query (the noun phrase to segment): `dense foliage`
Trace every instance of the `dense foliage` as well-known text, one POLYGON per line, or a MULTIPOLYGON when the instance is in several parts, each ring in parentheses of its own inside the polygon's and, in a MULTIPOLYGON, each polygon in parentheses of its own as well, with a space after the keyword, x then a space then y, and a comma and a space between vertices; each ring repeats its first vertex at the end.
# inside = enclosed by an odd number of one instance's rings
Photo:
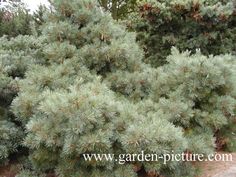
POLYGON ((228 1, 222 0, 176 0, 172 1, 164 0, 150 0, 141 4, 139 13, 140 17, 135 27, 138 32, 138 36, 137 38, 144 47, 146 56, 145 61, 152 64, 154 66, 159 66, 165 63, 165 59, 170 53, 171 47, 175 46, 182 51, 189 50, 193 52, 197 49, 200 48, 203 54, 207 55, 212 54, 216 55, 233 52, 235 55, 236 49, 235 45, 236 33, 236 14, 234 2, 233 0, 228 1))
POLYGON ((21 143, 23 136, 24 136, 22 131, 25 127, 22 127, 20 122, 15 118, 10 109, 10 106, 13 99, 17 94, 18 90, 18 81, 24 77, 24 73, 30 65, 36 61, 38 54, 38 50, 41 46, 41 42, 44 41, 31 36, 26 36, 33 33, 32 28, 33 22, 39 28, 40 24, 42 21, 41 15, 45 11, 43 7, 32 16, 26 8, 20 3, 17 7, 14 3, 11 8, 7 6, 8 7, 0 9, 0 36, 3 38, 0 38, 0 123, 0 128, 1 134, 0 139, 1 143, 0 154, 0 162, 6 162, 6 158, 13 152, 17 151, 17 150, 21 143))
MULTIPOLYGON (((73 0, 69 1, 55 0, 52 4, 54 8, 52 11, 39 11, 34 31, 30 36, 20 36, 10 39, 6 37, 0 38, 0 131, 4 133, 0 137, 0 160, 5 160, 10 153, 15 151, 17 147, 23 139, 22 145, 28 149, 30 164, 17 177, 23 177, 36 176, 41 173, 54 172, 61 177, 108 177, 127 177, 138 176, 137 172, 141 169, 152 175, 162 174, 169 177, 194 176, 194 171, 190 163, 171 161, 164 165, 163 161, 155 162, 125 162, 124 166, 114 161, 87 161, 83 158, 83 154, 91 154, 112 153, 116 155, 129 153, 136 154, 142 152, 161 155, 167 153, 198 153, 209 154, 214 152, 218 141, 227 137, 232 138, 235 124, 236 100, 236 58, 234 54, 234 38, 230 38, 229 45, 222 46, 214 45, 222 51, 213 51, 214 46, 206 46, 210 49, 195 50, 196 46, 187 51, 181 52, 187 48, 181 46, 184 42, 179 41, 177 47, 180 49, 168 47, 156 50, 155 54, 161 55, 165 62, 164 66, 154 67, 160 60, 158 56, 153 64, 148 58, 144 58, 143 52, 136 42, 136 36, 134 32, 129 32, 121 25, 116 22, 109 13, 103 11, 96 0, 73 0), (151 65, 142 62, 147 60, 151 65), (232 54, 219 54, 228 52, 232 54)), ((229 139, 224 146, 231 150, 235 146, 229 139)), ((151 52, 158 43, 153 46, 145 45, 151 52)), ((170 1, 160 2, 168 5, 170 1)), ((229 18, 233 17, 230 10, 229 18)), ((235 33, 228 31, 230 36, 235 33)))
POLYGON ((159 109, 163 110, 166 114, 170 116, 168 120, 179 126, 184 128, 186 137, 190 138, 190 150, 196 152, 206 152, 214 147, 214 133, 225 125, 230 124, 234 121, 236 100, 235 99, 235 90, 236 86, 235 81, 235 77, 236 65, 235 56, 228 55, 212 56, 208 57, 201 55, 198 50, 195 55, 190 55, 190 52, 180 53, 177 49, 172 49, 172 55, 167 57, 167 63, 165 66, 158 68, 158 74, 157 79, 153 86, 152 98, 159 103, 159 109))
POLYGON ((16 151, 17 149, 17 148, 21 142, 22 136, 23 135, 21 130, 13 123, 9 120, 7 120, 9 115, 8 116, 4 109, 0 109, 0 143, 1 141, 0 148, 0 165, 4 164, 7 162, 6 160, 10 154, 16 151))
POLYGON ((21 36, 16 37, 9 40, 7 36, 0 38, 0 123, 0 128, 1 134, 0 138, 1 142, 0 155, 0 162, 6 159, 10 152, 17 150, 16 148, 20 145, 23 137, 21 123, 15 118, 10 109, 10 106, 13 99, 16 96, 19 89, 18 86, 18 81, 23 77, 25 72, 30 65, 35 62, 38 54, 38 50, 41 41, 38 38, 37 40, 32 36, 21 36))

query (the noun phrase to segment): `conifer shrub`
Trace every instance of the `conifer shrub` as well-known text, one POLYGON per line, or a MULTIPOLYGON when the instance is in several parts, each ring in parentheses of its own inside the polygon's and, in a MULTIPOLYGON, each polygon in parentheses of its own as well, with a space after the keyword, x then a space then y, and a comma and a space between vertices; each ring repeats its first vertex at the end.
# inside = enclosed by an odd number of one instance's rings
POLYGON ((18 81, 23 78, 26 70, 31 64, 35 62, 36 57, 38 53, 37 50, 40 45, 40 38, 36 41, 35 37, 31 36, 19 36, 15 38, 9 39, 5 36, 0 39, 0 129, 1 133, 0 140, 1 144, 0 153, 0 161, 4 162, 11 153, 16 151, 20 144, 22 140, 23 136, 21 124, 18 120, 16 120, 10 108, 11 103, 13 99, 18 93, 18 81))
MULTIPOLYGON (((1 8, 0 13, 0 70, 0 128, 1 132, 0 141, 1 148, 0 149, 0 160, 1 164, 7 162, 8 156, 17 151, 21 143, 23 137, 23 133, 21 123, 15 118, 10 108, 11 103, 13 99, 18 93, 18 81, 23 78, 26 70, 32 63, 36 62, 39 53, 38 50, 41 46, 43 39, 37 38, 33 36, 26 36, 32 34, 31 27, 32 17, 22 4, 15 6, 14 3, 12 7, 1 8)), ((35 13, 34 18, 36 19, 37 15, 35 13)), ((40 26, 38 23, 38 27, 40 26)))
POLYGON ((0 148, 0 165, 7 163, 7 159, 9 155, 17 150, 17 148, 19 145, 22 138, 22 131, 13 123, 9 120, 7 120, 6 114, 8 114, 4 111, 6 110, 0 109, 0 143, 1 141, 0 148))
POLYGON ((224 125, 232 125, 234 124, 236 104, 236 88, 235 79, 236 64, 235 56, 231 55, 226 55, 212 56, 207 57, 201 54, 200 51, 196 51, 196 54, 190 55, 190 52, 181 53, 173 47, 171 55, 167 57, 167 64, 158 68, 157 79, 152 86, 152 94, 151 98, 156 102, 158 102, 158 109, 162 110, 166 115, 171 116, 167 119, 174 124, 183 128, 185 136, 188 139, 189 145, 188 149, 193 152, 198 153, 204 153, 208 154, 214 151, 215 143, 215 135, 218 130, 227 131, 228 129, 224 125))
POLYGON ((235 118, 234 120, 229 123, 229 124, 224 126, 222 129, 217 132, 216 131, 217 138, 216 145, 217 143, 217 147, 219 150, 223 150, 222 149, 228 152, 235 152, 236 150, 235 134, 236 130, 236 125, 235 118))
POLYGON ((7 159, 8 157, 11 153, 16 151, 22 137, 22 133, 20 129, 11 121, 12 114, 9 111, 9 106, 11 103, 12 97, 16 91, 13 89, 15 84, 13 84, 12 80, 4 71, 1 65, 0 66, 0 165, 7 163, 7 159))
POLYGON ((176 46, 181 51, 189 50, 193 52, 200 47, 202 53, 206 55, 212 54, 216 55, 228 53, 235 53, 236 49, 235 47, 236 21, 235 5, 233 0, 226 1, 222 0, 175 0, 171 1, 167 0, 149 0, 140 4, 139 19, 135 16, 136 21, 134 27, 138 34, 137 39, 143 47, 145 51, 145 62, 150 63, 154 66, 160 66, 167 62, 165 59, 170 53, 172 46, 176 46))
MULTIPOLYGON (((55 12, 48 16, 48 20, 42 27, 42 35, 46 42, 38 53, 39 57, 36 64, 29 66, 24 79, 19 81, 20 92, 13 102, 12 109, 19 120, 25 125, 27 134, 23 144, 30 149, 30 158, 35 170, 47 171, 53 169, 61 176, 138 176, 133 169, 134 164, 120 165, 115 162, 93 162, 85 161, 82 155, 86 153, 112 153, 117 154, 139 151, 143 149, 147 152, 164 153, 163 148, 180 152, 184 151, 187 144, 181 129, 164 119, 155 119, 155 112, 148 113, 141 105, 134 104, 129 100, 137 100, 142 96, 140 86, 135 87, 138 93, 136 97, 133 97, 134 89, 126 92, 128 86, 116 87, 121 81, 111 79, 112 75, 126 74, 130 75, 125 82, 129 83, 140 70, 140 81, 146 79, 149 72, 144 69, 149 67, 142 63, 142 52, 135 41, 135 35, 126 31, 124 27, 119 25, 107 14, 101 11, 96 1, 86 0, 66 2, 60 1, 54 1, 55 12), (141 129, 136 129, 141 125, 146 125, 141 129), (156 134, 163 127, 167 127, 156 134), (157 131, 153 131, 157 126, 157 131)), ((135 85, 139 80, 135 79, 131 84, 135 85)), ((155 169, 160 169, 158 164, 155 169)), ((145 92, 146 98, 149 94, 145 92)))
POLYGON ((39 173, 28 170, 22 170, 15 176, 18 177, 46 177, 50 175, 43 174, 39 174, 39 173))
MULTIPOLYGON (((46 23, 41 26, 41 36, 22 38, 25 44, 21 44, 22 52, 26 52, 30 64, 25 66, 23 78, 16 82, 19 89, 18 94, 12 104, 12 110, 25 129, 26 136, 23 143, 29 150, 29 158, 33 166, 31 170, 43 172, 54 170, 58 176, 73 177, 83 176, 96 177, 104 176, 125 177, 137 176, 136 167, 141 166, 147 173, 164 174, 171 177, 192 176, 190 163, 176 162, 168 162, 164 166, 162 161, 156 162, 126 162, 123 166, 114 161, 85 161, 83 154, 113 153, 116 155, 130 153, 140 153, 143 149, 144 153, 154 153, 160 155, 173 152, 178 153, 201 153, 208 154, 213 152, 215 147, 215 133, 232 123, 236 104, 235 99, 236 95, 235 76, 236 67, 235 56, 231 55, 205 56, 198 51, 192 55, 188 52, 181 53, 177 49, 173 49, 171 54, 167 59, 167 64, 158 68, 153 68, 149 65, 142 62, 143 56, 142 51, 136 42, 136 38, 134 33, 127 32, 125 28, 114 21, 110 15, 101 11, 97 2, 93 0, 69 1, 57 0, 53 2, 54 11, 46 15, 46 23)), ((31 173, 23 170, 22 175, 31 173)))

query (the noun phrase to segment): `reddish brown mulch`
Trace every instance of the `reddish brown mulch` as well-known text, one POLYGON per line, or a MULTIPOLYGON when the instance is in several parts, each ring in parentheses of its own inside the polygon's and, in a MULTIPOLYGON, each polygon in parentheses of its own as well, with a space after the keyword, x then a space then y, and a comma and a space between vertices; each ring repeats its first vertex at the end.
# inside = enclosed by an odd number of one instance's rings
POLYGON ((0 177, 15 177, 18 171, 18 169, 17 165, 13 164, 12 165, 8 165, 3 167, 0 166, 0 177))

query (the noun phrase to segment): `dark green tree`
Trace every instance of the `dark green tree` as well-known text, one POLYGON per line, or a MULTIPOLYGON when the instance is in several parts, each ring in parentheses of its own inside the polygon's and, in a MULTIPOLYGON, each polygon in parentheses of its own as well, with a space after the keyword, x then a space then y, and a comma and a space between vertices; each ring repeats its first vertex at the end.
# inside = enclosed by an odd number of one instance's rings
POLYGON ((236 12, 233 0, 228 1, 222 0, 207 0, 203 1, 201 0, 197 1, 193 0, 175 0, 171 1, 167 0, 150 0, 147 2, 141 4, 139 13, 140 17, 138 21, 135 22, 135 28, 138 33, 137 39, 141 44, 145 51, 145 61, 152 64, 154 66, 158 66, 162 65, 166 62, 165 58, 170 54, 171 48, 174 45, 182 51, 189 50, 193 52, 199 48, 203 54, 208 55, 212 54, 215 55, 227 53, 231 53, 236 54, 236 49, 235 45, 236 41, 236 12))
POLYGON ((117 20, 119 19, 123 19, 127 17, 131 13, 137 10, 138 6, 138 2, 139 4, 140 0, 99 0, 100 5, 107 11, 109 11, 112 15, 113 18, 117 20))
POLYGON ((0 36, 7 35, 10 37, 15 37, 21 34, 22 35, 27 35, 31 34, 31 27, 30 23, 32 19, 32 17, 27 10, 22 7, 20 7, 16 9, 18 10, 13 11, 2 9, 0 11, 0 36))

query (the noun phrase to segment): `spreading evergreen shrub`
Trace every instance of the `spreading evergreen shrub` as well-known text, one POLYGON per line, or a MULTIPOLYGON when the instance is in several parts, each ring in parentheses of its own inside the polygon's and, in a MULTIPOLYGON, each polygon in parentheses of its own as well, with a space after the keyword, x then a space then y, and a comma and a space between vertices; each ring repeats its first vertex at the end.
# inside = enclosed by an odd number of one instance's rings
POLYGON ((217 137, 217 141, 216 141, 218 148, 217 150, 222 150, 222 149, 228 152, 235 152, 236 150, 236 143, 235 139, 236 139, 235 135, 236 131, 236 125, 235 118, 232 122, 225 126, 220 130, 217 132, 216 133, 217 137))
POLYGON ((233 123, 235 116, 236 96, 236 88, 235 79, 236 63, 235 56, 229 55, 221 55, 213 57, 213 56, 208 57, 204 56, 198 51, 194 55, 190 55, 190 52, 181 53, 177 50, 173 48, 172 51, 172 55, 167 57, 167 64, 162 67, 158 68, 157 79, 152 86, 152 97, 154 101, 158 102, 158 108, 160 109, 169 116, 168 120, 179 126, 183 127, 186 136, 189 140, 190 150, 196 153, 206 152, 211 149, 214 150, 214 135, 216 131, 220 129, 225 125, 233 123))
POLYGON ((0 143, 1 141, 0 148, 0 165, 2 165, 6 163, 7 162, 6 160, 11 153, 16 152, 17 148, 19 145, 21 141, 22 137, 22 131, 13 123, 9 120, 6 119, 8 119, 6 114, 8 114, 2 109, 0 109, 0 143))
POLYGON ((39 174, 36 172, 35 172, 28 170, 21 170, 23 171, 19 171, 21 172, 15 176, 18 177, 45 177, 48 175, 44 174, 39 174))
POLYGON ((148 0, 148 1, 140 5, 139 19, 134 24, 135 28, 138 33, 137 39, 141 44, 145 51, 145 61, 152 64, 154 66, 160 66, 166 62, 165 58, 170 54, 171 47, 175 46, 182 51, 189 50, 193 52, 200 47, 202 53, 206 55, 212 54, 217 55, 227 53, 235 53, 236 51, 235 43, 236 25, 236 14, 234 0, 227 1, 223 0, 175 0, 171 1, 167 0, 148 0))
POLYGON ((11 153, 17 150, 17 148, 20 142, 22 137, 21 136, 20 129, 11 121, 12 115, 9 111, 8 111, 11 97, 12 93, 10 89, 11 85, 11 79, 4 74, 6 73, 1 73, 1 69, 0 72, 0 82, 1 86, 0 91, 0 165, 1 165, 6 162, 7 159, 10 154, 11 153))
MULTIPOLYGON (((186 148, 186 142, 181 130, 166 120, 162 119, 156 119, 156 113, 152 111, 148 112, 140 105, 132 104, 133 97, 127 100, 133 92, 133 88, 124 95, 125 87, 121 89, 120 96, 115 92, 119 81, 111 80, 111 76, 126 73, 134 77, 137 71, 149 74, 142 69, 148 66, 142 64, 142 52, 135 41, 135 35, 127 32, 124 28, 112 20, 111 16, 101 11, 96 2, 91 0, 84 1, 55 1, 55 13, 50 15, 46 23, 42 28, 42 33, 47 42, 41 49, 38 60, 39 64, 32 65, 26 73, 25 77, 19 84, 20 90, 18 97, 14 100, 12 108, 15 114, 27 128, 27 135, 23 143, 30 149, 30 158, 35 169, 44 171, 55 168, 57 173, 61 176, 137 176, 130 164, 123 166, 113 162, 87 162, 81 157, 85 153, 120 153, 135 152, 143 149, 147 152, 163 153, 165 149, 181 152, 186 148), (136 129, 144 124, 143 129, 136 129), (114 87, 110 87, 113 83, 114 87)), ((133 82, 134 85, 138 80, 133 82)))
POLYGON ((26 70, 30 65, 34 63, 37 57, 38 53, 38 49, 40 45, 40 38, 36 41, 35 37, 31 36, 19 36, 15 38, 9 40, 6 36, 1 38, 0 39, 0 125, 1 135, 0 140, 1 144, 0 153, 0 161, 4 161, 8 156, 11 152, 16 151, 22 140, 23 136, 21 124, 18 120, 16 120, 10 109, 10 106, 13 99, 16 96, 19 89, 18 86, 18 81, 23 78, 26 70))
POLYGON ((45 15, 45 23, 40 28, 40 36, 21 36, 13 40, 2 39, 7 46, 2 56, 9 56, 11 63, 3 66, 1 80, 6 85, 14 85, 18 93, 12 104, 12 111, 25 129, 26 136, 23 142, 24 146, 29 147, 29 158, 32 164, 32 173, 28 170, 21 172, 21 176, 33 175, 42 172, 55 171, 58 176, 73 177, 83 176, 96 177, 104 176, 115 177, 130 177, 139 175, 134 169, 141 166, 148 174, 163 174, 170 177, 189 176, 194 176, 190 163, 176 162, 168 162, 165 166, 162 161, 156 162, 126 162, 123 166, 114 161, 85 161, 82 154, 103 153, 112 153, 116 155, 130 153, 155 153, 159 155, 166 153, 199 153, 208 154, 213 152, 216 145, 215 140, 216 133, 226 131, 228 126, 234 121, 236 89, 236 62, 234 55, 205 56, 198 51, 192 55, 188 52, 180 52, 173 47, 171 55, 167 59, 167 64, 158 68, 154 68, 142 62, 143 58, 142 51, 136 42, 136 36, 114 21, 110 15, 102 11, 95 0, 67 1, 57 0, 53 2, 54 10, 50 13, 45 15))
MULTIPOLYGON (((1 146, 0 151, 0 161, 5 162, 7 158, 11 153, 16 151, 20 145, 23 137, 22 129, 24 129, 19 121, 15 119, 15 118, 10 109, 10 105, 13 99, 17 95, 18 89, 18 81, 23 78, 26 70, 30 65, 36 61, 38 51, 37 50, 41 44, 39 44, 43 41, 39 39, 32 36, 26 36, 32 33, 31 27, 31 23, 33 20, 33 16, 26 10, 22 4, 18 5, 13 4, 12 8, 1 8, 0 13, 0 80, 0 128, 1 132, 0 141, 1 146)), ((36 20, 36 13, 34 17, 36 20)))

